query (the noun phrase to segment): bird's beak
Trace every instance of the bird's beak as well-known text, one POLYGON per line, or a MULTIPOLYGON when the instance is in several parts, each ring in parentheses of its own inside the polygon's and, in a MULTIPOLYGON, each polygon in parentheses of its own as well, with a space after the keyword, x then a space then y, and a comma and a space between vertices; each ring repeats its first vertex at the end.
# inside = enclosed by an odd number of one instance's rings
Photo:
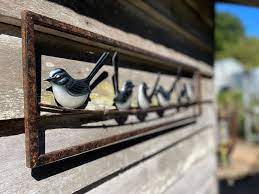
POLYGON ((50 82, 53 78, 49 77, 43 80, 46 81, 50 82))

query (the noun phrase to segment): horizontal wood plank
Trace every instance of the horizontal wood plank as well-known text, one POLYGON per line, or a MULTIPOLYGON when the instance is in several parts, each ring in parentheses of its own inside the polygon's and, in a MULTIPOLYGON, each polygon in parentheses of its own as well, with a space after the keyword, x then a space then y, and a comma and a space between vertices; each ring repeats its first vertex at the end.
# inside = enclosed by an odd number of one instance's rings
MULTIPOLYGON (((125 193, 151 193, 149 194, 172 193, 182 194, 191 193, 195 193, 195 191, 199 191, 203 184, 207 182, 208 179, 216 179, 215 174, 215 159, 214 155, 209 153, 214 149, 209 145, 205 148, 199 147, 198 139, 205 137, 207 142, 208 137, 202 136, 206 133, 203 133, 178 144, 164 152, 157 155, 122 173, 89 192, 90 193, 110 193, 114 194, 125 193), (198 173, 202 170, 203 173, 198 173), (192 144, 194 148, 191 148, 192 144), (129 179, 126 177, 132 177, 129 179)), ((212 190, 216 189, 214 185, 211 189, 212 190)))
MULTIPOLYGON (((45 1, 35 1, 21 4, 16 2, 16 3, 9 2, 4 1, 0 7, 0 21, 16 25, 20 25, 20 14, 22 10, 28 9, 40 14, 74 25, 81 28, 89 30, 116 40, 119 36, 119 40, 126 43, 131 44, 134 42, 136 46, 155 53, 158 51, 162 55, 187 64, 211 75, 212 73, 211 67, 210 67, 205 63, 194 59, 175 51, 171 49, 166 48, 163 46, 144 39, 138 36, 126 33, 120 30, 104 25, 97 21, 92 19, 75 13, 64 7, 60 6, 56 4, 45 1), (59 15, 57 15, 55 10, 58 10, 63 13, 62 17, 59 15), (35 6, 28 7, 31 3, 35 6), (86 24, 85 20, 89 21, 86 24), (44 11, 48 9, 48 12, 44 11)), ((43 31, 49 33, 54 33, 51 31, 43 31)), ((71 39, 71 36, 66 36, 66 38, 71 39)))
MULTIPOLYGON (((192 126, 161 136, 115 153, 107 156, 79 166, 39 181, 35 180, 31 175, 30 169, 25 167, 24 148, 24 135, 19 135, 7 138, 0 138, 0 147, 1 145, 0 155, 2 159, 0 163, 1 176, 0 183, 0 192, 16 193, 19 192, 23 193, 32 192, 54 192, 62 190, 63 193, 71 193, 83 189, 87 189, 98 186, 98 182, 107 176, 113 176, 112 174, 125 168, 125 170, 135 163, 136 165, 143 160, 149 161, 150 156, 159 154, 163 149, 162 153, 164 165, 161 165, 161 169, 170 169, 170 174, 177 178, 179 172, 184 173, 198 160, 206 155, 214 149, 213 132, 210 128, 206 130, 204 129, 196 135, 192 136, 191 134, 196 134, 199 130, 193 126, 192 126), (182 142, 183 137, 186 140, 182 142), (189 134, 190 138, 186 139, 189 134)), ((153 179, 154 175, 153 173, 146 176, 149 180, 153 179)), ((134 179, 130 179, 132 183, 136 183, 134 179)), ((207 176, 213 176, 211 173, 207 176)), ((150 160, 154 162, 157 160, 150 160)))
POLYGON ((206 52, 212 53, 212 48, 205 43, 200 40, 195 36, 190 33, 184 29, 176 23, 165 16, 161 14, 145 2, 141 1, 128 0, 129 2, 135 6, 140 9, 145 13, 147 14, 166 28, 170 30, 170 31, 174 31, 177 33, 179 33, 185 38, 189 41, 196 45, 202 50, 206 52))

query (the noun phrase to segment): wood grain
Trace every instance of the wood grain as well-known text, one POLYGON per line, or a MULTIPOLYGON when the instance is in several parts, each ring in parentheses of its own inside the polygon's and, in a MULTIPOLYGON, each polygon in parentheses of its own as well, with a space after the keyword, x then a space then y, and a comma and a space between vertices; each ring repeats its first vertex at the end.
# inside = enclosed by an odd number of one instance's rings
POLYGON ((170 31, 174 31, 177 33, 179 33, 185 38, 189 41, 196 45, 202 50, 210 53, 213 51, 211 47, 204 43, 195 36, 190 33, 184 29, 176 23, 168 18, 161 14, 146 3, 142 1, 127 0, 135 6, 140 9, 145 13, 149 15, 149 16, 153 18, 166 28, 170 30, 170 31))
MULTIPOLYGON (((67 164, 71 167, 58 173, 54 173, 40 180, 35 175, 25 164, 25 146, 24 134, 15 133, 4 137, 0 137, 0 193, 71 193, 76 192, 81 193, 89 191, 91 193, 173 193, 190 192, 199 194, 208 193, 213 194, 217 193, 215 178, 215 134, 216 130, 215 104, 210 105, 206 104, 202 106, 203 113, 193 125, 184 127, 150 139, 106 155, 102 155, 91 160, 81 161, 80 165, 67 164), (189 191, 185 183, 191 181, 189 191)), ((107 11, 101 15, 109 19, 102 20, 97 13, 85 14, 83 8, 88 3, 75 6, 71 4, 67 5, 65 1, 45 0, 2 0, 0 6, 0 65, 1 69, 0 76, 0 119, 19 118, 23 117, 23 106, 21 40, 20 30, 22 10, 29 10, 79 27, 144 49, 153 52, 158 52, 162 55, 187 64, 198 69, 206 74, 213 74, 212 62, 205 62, 207 58, 212 56, 195 49, 187 41, 181 40, 181 36, 175 36, 164 32, 164 27, 159 29, 158 24, 153 24, 150 18, 132 6, 124 6, 117 1, 113 3, 121 9, 99 9, 107 11), (143 18, 142 23, 138 21, 141 25, 133 29, 125 28, 118 28, 118 20, 112 20, 117 17, 116 12, 122 10, 129 15, 129 26, 134 25, 136 21, 131 18, 143 18), (162 41, 149 38, 157 34, 164 35, 164 41, 168 39, 168 45, 162 43, 162 41), (111 19, 110 23, 104 22, 111 19), (77 9, 81 5, 82 9, 77 9), (145 32, 145 36, 140 36, 145 32), (198 55, 204 56, 199 58, 198 55)), ((91 47, 84 46, 87 40, 77 39, 73 36, 37 27, 37 40, 46 49, 50 43, 52 57, 43 56, 43 77, 53 68, 62 66, 70 71, 73 76, 80 78, 92 69, 92 63, 86 63, 86 53, 91 47), (72 61, 54 57, 62 52, 64 56, 69 56, 72 61), (69 54, 71 50, 81 53, 81 59, 69 54)), ((98 123, 87 124, 83 127, 54 129, 46 131, 46 148, 47 152, 119 133, 136 129, 136 125, 131 123, 136 118, 130 118, 128 125, 114 127, 114 122, 98 123)), ((94 92, 93 103, 89 108, 94 109, 110 108, 112 97, 110 81, 106 81, 94 92), (109 98, 102 98, 105 94, 109 98)), ((139 69, 129 74, 126 64, 120 71, 123 80, 132 79, 138 84, 141 82, 140 77, 153 84, 154 72, 147 73, 139 69)), ((214 100, 213 79, 203 78, 202 83, 202 98, 214 100)), ((212 18, 210 8, 206 5, 206 9, 202 10, 200 17, 206 15, 209 20, 200 18, 206 23, 212 18)), ((45 102, 53 102, 52 97, 43 90, 41 99, 45 102)), ((174 80, 172 76, 164 75, 161 83, 165 85, 174 80)), ((156 121, 156 115, 150 115, 148 122, 141 125, 153 125, 156 121)), ((112 74, 112 67, 105 65, 104 69, 112 74)), ((189 29, 194 35, 200 24, 196 24, 193 30, 189 29)), ((187 19, 191 14, 184 13, 181 18, 187 19)), ((198 9, 194 5, 192 14, 198 9)), ((178 117, 191 113, 187 111, 178 117)), ((5 131, 14 131, 11 127, 5 131)), ((43 89, 48 85, 44 82, 43 89)), ((58 166, 59 170, 65 166, 58 166)), ((203 6, 198 3, 198 7, 203 6)))
MULTIPOLYGON (((134 43, 134 47, 135 46, 154 52, 160 51, 158 52, 163 55, 174 59, 179 60, 191 66, 197 67, 202 71, 212 74, 212 70, 208 63, 203 62, 182 54, 172 49, 169 49, 163 46, 142 38, 133 34, 127 33, 118 29, 103 24, 93 19, 76 13, 65 7, 46 1, 31 1, 25 0, 21 2, 6 1, 5 0, 1 3, 0 10, 0 21, 5 22, 11 24, 20 26, 20 14, 22 10, 30 10, 37 13, 68 23, 97 33, 114 39, 119 39, 123 42, 130 44, 134 43), (57 14, 56 9, 63 15, 57 14)), ((54 32, 46 30, 45 33, 52 33, 54 32)), ((64 35, 69 39, 71 39, 71 36, 64 35)))

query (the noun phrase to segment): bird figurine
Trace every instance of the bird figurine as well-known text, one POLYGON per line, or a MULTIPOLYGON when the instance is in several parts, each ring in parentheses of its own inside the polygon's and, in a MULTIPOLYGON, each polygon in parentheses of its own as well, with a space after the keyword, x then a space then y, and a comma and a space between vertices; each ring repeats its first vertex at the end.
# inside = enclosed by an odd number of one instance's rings
POLYGON ((186 103, 190 103, 193 95, 193 88, 190 84, 184 83, 183 84, 183 85, 180 91, 177 99, 178 103, 179 104, 186 103))
POLYGON ((98 76, 98 77, 92 84, 90 83, 94 77, 103 65, 109 54, 108 52, 104 52, 98 60, 95 65, 93 69, 86 78, 82 79, 75 79, 70 76, 64 69, 58 68, 51 71, 48 78, 44 80, 50 82, 51 86, 46 90, 53 92, 54 97, 56 102, 58 106, 61 106, 65 108, 76 109, 84 109, 87 105, 90 100, 90 94, 93 89, 102 81, 108 77, 108 73, 104 71, 103 73, 98 76))
MULTIPOLYGON (((177 76, 175 80, 169 90, 164 89, 164 87, 160 85, 157 89, 155 93, 156 93, 156 95, 159 106, 164 107, 166 107, 170 105, 171 103, 171 97, 174 90, 175 92, 175 89, 179 80, 180 80, 182 68, 180 66, 177 71, 177 76)), ((157 111, 158 114, 161 118, 163 115, 164 111, 157 111)))
POLYGON ((123 110, 121 111, 127 110, 130 108, 131 104, 133 91, 134 85, 131 80, 128 80, 124 82, 122 87, 120 91, 119 86, 118 78, 119 80, 118 67, 118 59, 117 52, 115 52, 112 59, 112 63, 114 67, 114 74, 112 77, 113 84, 115 95, 114 99, 114 104, 118 110, 123 110))
POLYGON ((159 86, 157 89, 156 94, 158 102, 160 106, 165 107, 169 105, 170 105, 171 101, 171 97, 172 93, 175 89, 177 84, 180 79, 181 73, 181 68, 178 68, 177 75, 177 76, 171 87, 168 91, 164 89, 164 87, 163 86, 159 86))
POLYGON ((155 83, 152 89, 150 94, 148 94, 148 89, 149 89, 148 85, 144 82, 143 82, 139 85, 138 94, 138 104, 140 108, 144 110, 149 108, 152 101, 152 97, 154 96, 156 89, 160 79, 160 74, 159 72, 155 83))
MULTIPOLYGON (((149 89, 148 85, 144 82, 143 82, 139 85, 138 92, 138 107, 139 105, 140 109, 145 110, 149 108, 152 102, 152 99, 155 94, 157 86, 159 82, 160 78, 160 74, 159 72, 155 83, 149 95, 148 93, 148 89, 149 89)), ((139 112, 138 114, 137 112, 137 117, 140 121, 144 121, 147 114, 148 113, 143 112, 139 112)))
MULTIPOLYGON (((130 80, 125 81, 122 86, 121 91, 119 88, 119 82, 118 61, 118 57, 117 52, 115 52, 112 58, 112 62, 114 69, 114 74, 112 77, 113 86, 115 95, 114 100, 113 98, 114 104, 113 104, 118 110, 123 111, 128 110, 131 106, 133 91, 134 85, 132 81, 130 80)), ((122 116, 122 115, 119 117, 114 119, 116 120, 118 124, 122 124, 127 120, 127 116, 122 116)))

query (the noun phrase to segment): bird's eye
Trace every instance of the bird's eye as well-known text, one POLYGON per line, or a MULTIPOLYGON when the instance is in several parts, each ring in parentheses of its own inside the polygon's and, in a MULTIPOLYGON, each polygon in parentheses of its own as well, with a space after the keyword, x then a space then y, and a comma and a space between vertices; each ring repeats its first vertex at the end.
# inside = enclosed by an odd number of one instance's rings
POLYGON ((60 75, 57 74, 55 77, 56 78, 60 78, 60 75))

